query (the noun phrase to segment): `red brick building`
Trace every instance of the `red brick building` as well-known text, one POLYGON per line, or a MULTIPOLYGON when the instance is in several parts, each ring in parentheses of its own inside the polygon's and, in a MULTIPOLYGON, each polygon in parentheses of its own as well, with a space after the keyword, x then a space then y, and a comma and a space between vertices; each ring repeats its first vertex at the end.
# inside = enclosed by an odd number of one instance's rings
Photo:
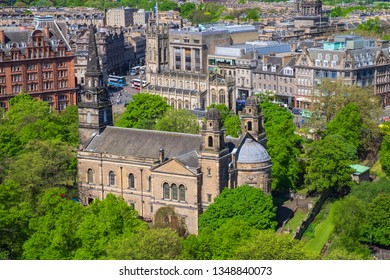
POLYGON ((77 105, 74 69, 74 52, 60 39, 62 34, 58 34, 59 31, 45 26, 41 29, 30 31, 26 30, 10 31, 0 30, 0 106, 7 110, 9 109, 9 100, 16 95, 23 91, 38 99, 48 102, 54 110, 63 110, 69 105, 77 105))

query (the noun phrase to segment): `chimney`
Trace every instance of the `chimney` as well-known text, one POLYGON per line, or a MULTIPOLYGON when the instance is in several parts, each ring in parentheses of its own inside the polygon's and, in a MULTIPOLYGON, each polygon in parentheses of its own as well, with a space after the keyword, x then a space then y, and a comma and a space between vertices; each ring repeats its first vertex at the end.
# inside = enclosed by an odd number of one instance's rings
POLYGON ((266 55, 263 55, 262 58, 262 63, 264 66, 267 62, 267 58, 266 55))
POLYGON ((295 42, 291 44, 291 52, 294 52, 292 53, 296 52, 297 48, 297 42, 296 44, 295 42))
POLYGON ((43 32, 46 37, 49 38, 50 38, 49 28, 46 26, 44 26, 43 32))
POLYGON ((5 39, 4 30, 2 29, 0 29, 0 44, 4 45, 5 43, 5 39))
POLYGON ((163 163, 165 159, 164 153, 164 149, 162 148, 160 148, 159 153, 159 157, 160 163, 163 163))

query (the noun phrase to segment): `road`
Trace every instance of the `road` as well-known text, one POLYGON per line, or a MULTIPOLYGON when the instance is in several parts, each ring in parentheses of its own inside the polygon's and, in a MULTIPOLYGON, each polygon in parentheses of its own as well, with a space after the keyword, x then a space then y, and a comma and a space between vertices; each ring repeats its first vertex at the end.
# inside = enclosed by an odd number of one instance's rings
POLYGON ((124 111, 125 109, 125 104, 132 100, 132 96, 135 94, 139 93, 141 91, 132 88, 131 84, 131 80, 136 78, 140 79, 140 75, 131 76, 129 76, 131 75, 125 76, 127 84, 128 85, 122 88, 110 88, 109 90, 111 98, 111 101, 113 105, 113 112, 115 113, 119 113, 124 111))

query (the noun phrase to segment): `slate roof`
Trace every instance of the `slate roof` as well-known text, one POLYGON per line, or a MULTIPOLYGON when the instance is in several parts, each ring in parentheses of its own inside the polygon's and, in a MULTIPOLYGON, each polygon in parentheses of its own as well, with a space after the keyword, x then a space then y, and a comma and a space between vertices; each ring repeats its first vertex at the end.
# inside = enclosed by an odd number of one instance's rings
MULTIPOLYGON (((86 151, 111 154, 115 155, 130 156, 154 159, 159 159, 159 152, 160 148, 164 149, 165 158, 172 158, 187 154, 192 151, 199 151, 201 147, 201 135, 197 135, 171 132, 145 130, 139 129, 113 127, 109 126, 104 130, 102 134, 95 136, 85 149, 86 151)), ((185 165, 193 165, 192 156, 188 156, 181 159, 185 165)))
POLYGON ((198 155, 197 151, 194 150, 187 153, 176 158, 178 161, 182 163, 186 167, 194 169, 199 167, 199 162, 198 155))

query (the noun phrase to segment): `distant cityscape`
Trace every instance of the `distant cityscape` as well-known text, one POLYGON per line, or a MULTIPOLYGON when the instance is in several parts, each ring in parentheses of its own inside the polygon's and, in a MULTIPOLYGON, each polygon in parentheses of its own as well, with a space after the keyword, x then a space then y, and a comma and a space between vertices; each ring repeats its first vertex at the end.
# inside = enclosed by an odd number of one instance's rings
POLYGON ((238 19, 215 23, 193 24, 180 16, 179 10, 165 11, 149 11, 129 7, 110 9, 103 11, 91 8, 30 8, 0 7, 0 104, 3 109, 9 109, 9 99, 22 91, 47 102, 56 110, 61 110, 68 105, 76 105, 77 90, 85 85, 85 78, 88 38, 88 25, 92 23, 97 29, 97 41, 99 58, 105 84, 109 75, 121 76, 130 74, 131 68, 145 65, 146 72, 143 78, 147 83, 143 90, 166 97, 173 108, 203 109, 212 104, 223 104, 236 111, 236 100, 243 100, 252 95, 266 91, 274 93, 277 99, 291 107, 310 109, 316 98, 316 86, 325 78, 342 80, 346 83, 373 88, 375 94, 380 97, 384 106, 389 105, 390 78, 388 41, 376 38, 365 38, 354 34, 357 25, 370 19, 379 18, 383 26, 388 26, 388 10, 380 10, 370 13, 356 10, 346 18, 330 18, 331 7, 323 7, 321 1, 306 0, 295 3, 289 2, 266 3, 260 2, 250 2, 243 4, 228 2, 221 3, 228 11, 236 9, 257 8, 261 9, 257 23, 238 19))

